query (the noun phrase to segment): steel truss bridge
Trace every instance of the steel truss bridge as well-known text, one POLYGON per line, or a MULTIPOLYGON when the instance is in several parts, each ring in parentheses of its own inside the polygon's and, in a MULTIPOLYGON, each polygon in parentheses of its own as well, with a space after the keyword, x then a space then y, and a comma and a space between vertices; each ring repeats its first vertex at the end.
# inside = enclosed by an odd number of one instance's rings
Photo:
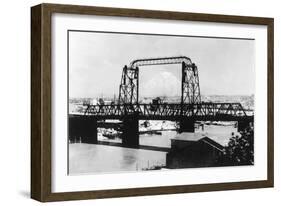
POLYGON ((248 116, 246 112, 240 103, 218 103, 184 104, 168 104, 165 103, 156 105, 152 104, 128 104, 106 105, 88 105, 85 111, 84 115, 94 116, 99 119, 122 119, 128 116, 137 116, 138 119, 165 120, 180 120, 183 118, 191 118, 197 121, 238 121, 240 120, 253 121, 253 116, 248 116))
POLYGON ((84 113, 84 115, 107 119, 121 119, 129 115, 136 115, 140 119, 178 120, 184 118, 191 118, 195 120, 216 121, 237 121, 243 119, 253 121, 253 115, 248 115, 240 103, 218 103, 202 102, 201 99, 199 81, 199 75, 197 66, 191 60, 191 59, 185 56, 178 56, 176 57, 150 58, 144 59, 138 59, 131 62, 129 66, 125 65, 122 72, 121 81, 119 88, 119 94, 118 103, 109 105, 88 105, 84 113), (143 104, 139 103, 139 68, 143 66, 160 65, 166 65, 169 64, 177 64, 181 65, 182 78, 181 91, 181 103, 175 103, 143 104))
POLYGON ((83 114, 78 115, 69 115, 69 136, 72 140, 82 136, 82 141, 86 143, 97 143, 97 134, 98 120, 113 119, 117 119, 122 120, 122 145, 129 147, 139 147, 139 127, 138 120, 170 120, 180 122, 179 132, 195 132, 195 121, 238 121, 238 131, 244 130, 254 119, 254 115, 248 115, 240 103, 222 103, 202 102, 200 93, 199 76, 197 66, 192 62, 190 58, 183 56, 177 57, 152 58, 146 59, 140 59, 132 61, 129 66, 125 65, 123 69, 119 90, 119 96, 118 101, 111 104, 88 105, 83 114), (180 64, 182 73, 181 92, 181 99, 179 103, 155 102, 147 104, 143 104, 139 102, 139 68, 143 66, 158 65, 164 65, 166 64, 180 64))

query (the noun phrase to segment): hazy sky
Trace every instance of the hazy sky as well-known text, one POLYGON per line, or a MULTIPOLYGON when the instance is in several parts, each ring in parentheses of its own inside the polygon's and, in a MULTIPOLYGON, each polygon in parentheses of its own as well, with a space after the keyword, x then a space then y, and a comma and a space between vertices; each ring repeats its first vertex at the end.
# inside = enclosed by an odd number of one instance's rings
MULTIPOLYGON (((145 35, 108 33, 86 32, 69 32, 69 97, 95 97, 101 95, 107 96, 116 94, 118 96, 123 66, 128 65, 133 60, 141 58, 146 58, 176 56, 188 56, 198 66, 201 94, 210 95, 210 94, 227 95, 248 95, 254 93, 254 71, 255 67, 254 62, 254 50, 255 40, 249 40, 226 39, 216 38, 183 37, 169 36, 145 35)), ((176 95, 180 95, 181 87, 181 65, 162 65, 160 66, 152 66, 140 67, 140 96, 176 95)))

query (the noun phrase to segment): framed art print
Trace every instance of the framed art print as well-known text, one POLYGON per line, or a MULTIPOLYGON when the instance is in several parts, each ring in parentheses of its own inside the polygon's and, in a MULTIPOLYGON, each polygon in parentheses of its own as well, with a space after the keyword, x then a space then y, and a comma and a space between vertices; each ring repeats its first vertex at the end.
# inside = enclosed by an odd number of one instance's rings
POLYGON ((273 37, 273 19, 269 18, 175 12, 49 4, 41 4, 31 8, 31 88, 32 92, 31 165, 31 197, 40 201, 52 201, 179 193, 239 189, 273 187, 273 37))

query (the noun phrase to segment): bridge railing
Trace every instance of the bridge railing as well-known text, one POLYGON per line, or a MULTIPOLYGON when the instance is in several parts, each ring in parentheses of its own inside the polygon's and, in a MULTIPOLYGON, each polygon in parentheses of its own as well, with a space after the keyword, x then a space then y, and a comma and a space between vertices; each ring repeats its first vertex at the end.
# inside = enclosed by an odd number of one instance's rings
POLYGON ((155 116, 160 117, 173 117, 177 116, 194 117, 225 117, 229 116, 236 117, 244 117, 248 116, 240 103, 212 103, 190 104, 173 104, 164 103, 160 104, 127 104, 99 105, 88 105, 84 113, 85 115, 102 116, 106 117, 109 116, 113 117, 116 116, 137 115, 145 117, 151 117, 155 116))

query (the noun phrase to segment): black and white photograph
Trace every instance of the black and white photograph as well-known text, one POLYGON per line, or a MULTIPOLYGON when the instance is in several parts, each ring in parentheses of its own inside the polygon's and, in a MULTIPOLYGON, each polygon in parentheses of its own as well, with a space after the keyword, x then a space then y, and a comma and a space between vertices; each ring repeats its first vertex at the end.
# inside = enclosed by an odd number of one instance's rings
POLYGON ((214 167, 229 167, 250 166, 255 165, 254 140, 255 62, 255 39, 245 38, 237 38, 140 33, 131 33, 77 30, 67 30, 68 100, 68 175, 75 175, 105 173, 136 172, 214 167))

